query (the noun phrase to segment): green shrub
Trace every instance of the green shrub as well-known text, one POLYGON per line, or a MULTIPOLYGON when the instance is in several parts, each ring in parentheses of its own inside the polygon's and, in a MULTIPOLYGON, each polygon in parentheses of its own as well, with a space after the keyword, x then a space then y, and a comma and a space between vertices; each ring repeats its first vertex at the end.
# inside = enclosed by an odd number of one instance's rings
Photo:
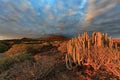
POLYGON ((0 42, 0 53, 2 53, 8 50, 9 48, 10 47, 6 44, 2 42, 0 42))

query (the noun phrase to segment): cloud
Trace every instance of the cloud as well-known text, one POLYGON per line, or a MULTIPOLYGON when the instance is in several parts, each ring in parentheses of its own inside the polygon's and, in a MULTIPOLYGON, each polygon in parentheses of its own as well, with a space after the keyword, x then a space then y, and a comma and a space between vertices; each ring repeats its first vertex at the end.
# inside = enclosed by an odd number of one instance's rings
POLYGON ((114 36, 118 36, 119 29, 118 25, 120 25, 120 13, 119 8, 120 10, 120 1, 118 0, 14 0, 16 1, 8 0, 0 0, 0 34, 1 38, 7 38, 30 37, 40 37, 45 35, 54 34, 61 34, 67 36, 74 36, 85 31, 89 31, 90 32, 95 31, 99 31, 108 32, 114 36), (115 30, 112 30, 114 26, 115 30))
MULTIPOLYGON (((103 16, 106 15, 107 16, 108 15, 115 16, 117 15, 114 15, 116 12, 111 12, 114 11, 118 8, 117 7, 120 3, 120 1, 118 0, 98 0, 100 1, 96 0, 89 0, 88 2, 86 15, 85 20, 85 21, 89 21, 87 22, 91 21, 90 22, 94 20, 94 19, 98 17, 100 18, 95 21, 97 21, 102 18, 106 16, 103 16), (108 12, 110 13, 107 13, 108 12), (99 17, 100 16, 102 17, 99 17)), ((116 11, 119 13, 120 13, 120 11, 116 11)), ((106 18, 107 20, 109 17, 109 16, 106 18)), ((120 5, 119 8, 120 10, 120 5)))
POLYGON ((120 37, 119 34, 120 30, 119 32, 120 28, 119 26, 120 24, 120 14, 119 16, 120 12, 119 10, 120 8, 120 1, 118 0, 89 0, 88 3, 86 11, 86 15, 83 23, 83 26, 87 28, 86 29, 94 31, 93 30, 97 31, 106 32, 107 32, 114 37, 120 37))

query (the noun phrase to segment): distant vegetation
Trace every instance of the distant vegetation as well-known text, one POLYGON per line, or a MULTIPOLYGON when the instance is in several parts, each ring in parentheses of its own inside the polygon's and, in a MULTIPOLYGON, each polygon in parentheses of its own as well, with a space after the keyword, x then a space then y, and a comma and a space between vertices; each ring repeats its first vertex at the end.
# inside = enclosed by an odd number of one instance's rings
POLYGON ((9 48, 9 46, 6 41, 0 41, 0 53, 2 53, 8 50, 9 48))

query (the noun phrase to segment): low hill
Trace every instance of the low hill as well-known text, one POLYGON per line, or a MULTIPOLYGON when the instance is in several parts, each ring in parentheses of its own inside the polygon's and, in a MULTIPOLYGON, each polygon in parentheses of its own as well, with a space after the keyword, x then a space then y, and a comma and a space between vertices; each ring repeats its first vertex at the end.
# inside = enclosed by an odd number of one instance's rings
POLYGON ((50 35, 46 37, 42 37, 38 39, 40 40, 66 40, 70 39, 66 37, 61 35, 50 35))

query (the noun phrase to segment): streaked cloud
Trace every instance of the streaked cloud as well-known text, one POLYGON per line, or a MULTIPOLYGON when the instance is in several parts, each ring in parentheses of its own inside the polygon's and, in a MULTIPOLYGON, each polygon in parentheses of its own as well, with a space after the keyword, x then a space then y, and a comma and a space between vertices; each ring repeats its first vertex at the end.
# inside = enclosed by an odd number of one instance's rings
MULTIPOLYGON (((107 15, 116 16, 118 15, 113 15, 117 13, 115 12, 111 12, 116 10, 118 10, 116 11, 120 13, 119 8, 120 10, 120 5, 119 7, 120 1, 118 0, 88 0, 88 4, 87 11, 85 19, 87 21, 91 21, 95 18, 99 17, 99 20, 100 19, 106 16, 103 15, 107 15), (98 16, 102 16, 100 17, 98 16), (107 13, 108 12, 110 13, 107 13)), ((109 18, 108 16, 107 19, 109 18)), ((98 21, 97 19, 96 21, 98 21)))
POLYGON ((50 34, 60 34, 68 36, 75 36, 75 35, 84 31, 88 31, 90 32, 95 31, 99 31, 108 32, 114 36, 118 36, 118 33, 120 29, 119 25, 120 25, 120 1, 118 0, 14 0, 16 1, 10 0, 0 0, 0 34, 1 38, 5 38, 8 37, 8 38, 12 37, 16 38, 21 37, 39 37, 50 34), (114 26, 115 30, 111 30, 114 26))

